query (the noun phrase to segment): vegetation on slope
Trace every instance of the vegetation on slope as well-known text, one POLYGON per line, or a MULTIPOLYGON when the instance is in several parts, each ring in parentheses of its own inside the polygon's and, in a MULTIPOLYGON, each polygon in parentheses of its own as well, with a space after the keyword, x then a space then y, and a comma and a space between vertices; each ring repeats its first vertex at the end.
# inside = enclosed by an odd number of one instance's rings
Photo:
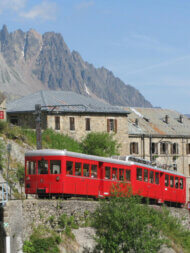
MULTIPOLYGON (((109 156, 117 154, 119 146, 116 140, 114 140, 113 135, 106 133, 95 133, 91 132, 80 142, 79 142, 72 138, 67 135, 62 134, 58 133, 51 129, 45 129, 42 134, 42 144, 43 148, 62 149, 60 150, 66 149, 70 151, 88 154, 103 156, 109 156)), ((10 125, 9 123, 4 122, 0 122, 0 134, 6 135, 6 138, 15 140, 22 145, 23 142, 26 143, 35 148, 36 144, 36 133, 34 130, 22 128, 17 126, 10 125)))
POLYGON ((97 252, 103 251, 104 252, 131 252, 142 253, 157 252, 163 243, 173 248, 178 252, 183 252, 190 253, 190 231, 185 230, 179 220, 170 215, 170 212, 164 207, 159 211, 150 206, 141 204, 141 198, 136 196, 131 196, 127 192, 122 195, 119 186, 109 201, 105 200, 101 200, 99 208, 94 212, 94 221, 93 225, 96 230, 96 240, 97 244, 96 248, 97 252))

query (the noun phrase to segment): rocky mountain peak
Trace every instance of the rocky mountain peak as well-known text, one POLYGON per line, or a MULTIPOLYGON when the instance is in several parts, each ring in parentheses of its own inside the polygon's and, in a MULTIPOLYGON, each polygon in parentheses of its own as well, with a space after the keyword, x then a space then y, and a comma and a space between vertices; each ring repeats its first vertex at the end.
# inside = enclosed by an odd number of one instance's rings
MULTIPOLYGON (((13 79, 15 80, 23 79, 18 86, 27 85, 22 89, 22 92, 32 90, 36 91, 40 88, 58 90, 70 90, 81 94, 88 95, 90 94, 106 101, 114 105, 138 106, 151 107, 151 105, 134 87, 127 85, 118 78, 115 77, 112 72, 103 67, 101 68, 97 68, 82 59, 81 55, 76 50, 71 53, 61 34, 53 32, 47 32, 42 35, 32 29, 25 33, 24 31, 18 30, 11 33, 8 32, 6 25, 4 25, 0 31, 0 45, 2 56, 6 64, 6 69, 10 67, 7 73, 11 73, 9 80, 9 90, 13 79)), ((3 84, 1 82, 2 78, 0 76, 0 89, 3 84)), ((15 86, 16 80, 13 85, 15 86)))

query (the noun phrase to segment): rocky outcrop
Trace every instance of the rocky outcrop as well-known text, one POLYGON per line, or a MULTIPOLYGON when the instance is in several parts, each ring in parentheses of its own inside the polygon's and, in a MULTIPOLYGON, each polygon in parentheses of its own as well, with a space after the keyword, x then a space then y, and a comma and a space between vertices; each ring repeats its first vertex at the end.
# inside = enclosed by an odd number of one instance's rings
POLYGON ((118 78, 115 77, 112 72, 103 67, 101 68, 96 68, 91 64, 83 60, 79 53, 75 51, 71 52, 60 34, 52 32, 48 32, 42 35, 31 29, 30 31, 26 32, 19 30, 9 33, 5 24, 0 32, 0 60, 1 64, 0 71, 0 89, 17 97, 23 95, 42 89, 62 90, 73 91, 85 95, 96 96, 114 105, 118 105, 142 107, 151 107, 151 105, 134 87, 127 85, 118 78))

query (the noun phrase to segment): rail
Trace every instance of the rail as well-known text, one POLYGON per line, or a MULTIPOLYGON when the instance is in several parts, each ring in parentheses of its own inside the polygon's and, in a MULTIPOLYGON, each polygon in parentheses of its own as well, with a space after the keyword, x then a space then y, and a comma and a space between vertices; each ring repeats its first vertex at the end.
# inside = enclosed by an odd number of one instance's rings
POLYGON ((4 205, 8 200, 8 183, 6 182, 1 182, 0 185, 0 205, 4 205))

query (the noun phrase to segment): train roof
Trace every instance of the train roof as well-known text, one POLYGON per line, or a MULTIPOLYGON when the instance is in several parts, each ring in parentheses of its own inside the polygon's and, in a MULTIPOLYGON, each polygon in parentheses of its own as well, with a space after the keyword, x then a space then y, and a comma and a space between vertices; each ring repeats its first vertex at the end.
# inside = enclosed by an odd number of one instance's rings
POLYGON ((175 171, 166 170, 161 168, 157 167, 132 161, 127 161, 121 160, 114 158, 109 158, 98 156, 93 155, 89 155, 81 153, 73 152, 65 150, 49 149, 43 149, 39 150, 35 150, 29 151, 25 153, 25 157, 45 156, 68 156, 80 158, 102 162, 112 163, 126 165, 130 166, 131 165, 136 165, 142 167, 142 166, 145 167, 155 170, 160 171, 171 174, 185 177, 184 175, 175 171))

